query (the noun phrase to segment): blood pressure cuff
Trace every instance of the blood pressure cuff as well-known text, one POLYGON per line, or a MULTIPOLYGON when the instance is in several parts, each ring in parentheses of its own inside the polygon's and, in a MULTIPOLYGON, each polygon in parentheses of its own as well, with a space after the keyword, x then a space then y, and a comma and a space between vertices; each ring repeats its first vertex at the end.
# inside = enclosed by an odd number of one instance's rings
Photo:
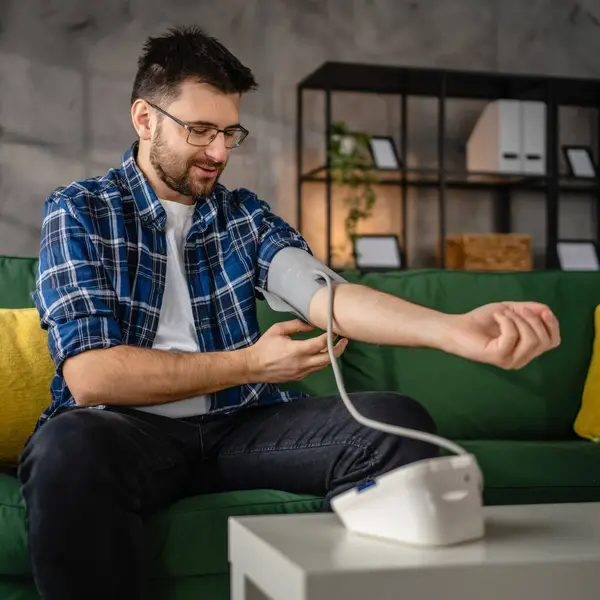
POLYGON ((322 271, 329 275, 333 284, 342 283, 348 283, 345 279, 330 269, 305 250, 295 247, 289 247, 281 250, 275 254, 268 269, 267 280, 267 289, 257 288, 272 309, 279 312, 289 312, 308 323, 312 324, 310 320, 310 304, 313 297, 320 288, 327 285, 325 279, 316 272, 322 271))

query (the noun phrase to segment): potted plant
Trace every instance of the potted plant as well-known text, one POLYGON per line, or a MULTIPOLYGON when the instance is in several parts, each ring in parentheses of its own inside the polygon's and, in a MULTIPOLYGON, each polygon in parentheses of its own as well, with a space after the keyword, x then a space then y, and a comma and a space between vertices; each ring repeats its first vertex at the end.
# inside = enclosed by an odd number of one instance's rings
MULTIPOLYGON (((348 210, 345 222, 345 229, 347 237, 347 243, 340 248, 342 254, 348 247, 348 243, 352 249, 360 221, 367 219, 371 216, 376 200, 374 186, 379 180, 377 171, 372 168, 372 160, 370 152, 370 135, 363 133, 354 133, 350 131, 346 123, 339 121, 332 124, 330 146, 330 165, 332 180, 335 184, 346 188, 348 192, 344 197, 344 203, 348 210)), ((334 250, 334 255, 339 256, 338 252, 334 250)))

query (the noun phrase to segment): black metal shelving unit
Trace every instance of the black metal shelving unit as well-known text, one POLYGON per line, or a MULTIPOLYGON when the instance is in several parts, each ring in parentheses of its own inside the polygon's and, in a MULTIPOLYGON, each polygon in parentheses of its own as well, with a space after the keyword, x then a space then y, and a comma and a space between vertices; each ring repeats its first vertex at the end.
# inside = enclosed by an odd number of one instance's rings
MULTIPOLYGON (((381 172, 380 185, 398 186, 402 203, 402 246, 407 248, 407 191, 409 187, 434 188, 438 189, 439 217, 438 237, 441 242, 441 267, 446 265, 445 245, 447 205, 446 189, 483 189, 496 191, 494 210, 495 230, 499 233, 510 233, 511 217, 511 191, 528 189, 545 192, 546 227, 545 267, 557 268, 556 244, 559 239, 559 200, 561 192, 591 194, 600 201, 600 178, 575 178, 559 172, 559 107, 570 106, 600 109, 600 80, 574 78, 404 67, 334 62, 326 62, 297 85, 297 122, 296 143, 297 165, 297 226, 302 231, 303 203, 303 184, 307 182, 321 182, 325 185, 327 265, 331 266, 332 194, 332 179, 329 158, 332 117, 332 95, 337 92, 359 92, 400 96, 400 157, 404 165, 407 155, 408 96, 436 97, 438 102, 437 169, 404 168, 390 172, 381 172), (445 150, 446 106, 449 99, 489 100, 506 99, 541 101, 546 103, 546 175, 507 175, 496 173, 449 171, 445 166, 445 150), (305 172, 303 168, 303 93, 307 90, 323 91, 325 99, 325 161, 322 166, 305 172)), ((596 240, 600 240, 600 211, 596 210, 594 224, 596 240)), ((600 144, 600 116, 595 140, 600 144)))

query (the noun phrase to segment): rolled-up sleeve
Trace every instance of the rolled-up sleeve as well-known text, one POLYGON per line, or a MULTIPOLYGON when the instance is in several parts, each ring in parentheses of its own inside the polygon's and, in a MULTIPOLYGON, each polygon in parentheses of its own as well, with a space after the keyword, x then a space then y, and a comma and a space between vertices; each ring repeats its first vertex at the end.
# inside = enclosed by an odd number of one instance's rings
MULTIPOLYGON (((281 218, 272 213, 269 205, 265 201, 260 201, 262 210, 261 219, 261 224, 259 230, 259 238, 258 255, 255 288, 261 288, 268 291, 267 282, 269 268, 274 257, 279 250, 290 247, 295 247, 303 249, 312 254, 308 244, 301 234, 281 218)), ((256 294, 259 299, 263 299, 262 293, 256 289, 256 294)))
POLYGON ((53 195, 45 203, 41 237, 39 264, 35 290, 32 297, 41 319, 41 327, 48 331, 48 346, 57 371, 61 371, 66 359, 88 350, 111 347, 122 344, 121 330, 117 316, 118 312, 117 296, 109 281, 103 266, 98 257, 88 234, 69 208, 66 199, 53 195))

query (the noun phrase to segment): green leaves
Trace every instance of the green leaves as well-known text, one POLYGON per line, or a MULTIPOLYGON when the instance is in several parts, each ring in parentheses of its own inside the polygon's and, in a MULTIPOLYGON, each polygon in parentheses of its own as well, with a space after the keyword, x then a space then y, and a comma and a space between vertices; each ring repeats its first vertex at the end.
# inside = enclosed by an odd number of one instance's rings
POLYGON ((378 172, 373 167, 370 149, 370 134, 351 132, 346 123, 338 121, 333 123, 331 128, 330 149, 329 157, 332 180, 335 184, 347 188, 348 192, 344 199, 344 204, 349 209, 345 222, 345 226, 349 241, 353 241, 359 222, 370 217, 377 199, 373 187, 379 180, 378 172))

